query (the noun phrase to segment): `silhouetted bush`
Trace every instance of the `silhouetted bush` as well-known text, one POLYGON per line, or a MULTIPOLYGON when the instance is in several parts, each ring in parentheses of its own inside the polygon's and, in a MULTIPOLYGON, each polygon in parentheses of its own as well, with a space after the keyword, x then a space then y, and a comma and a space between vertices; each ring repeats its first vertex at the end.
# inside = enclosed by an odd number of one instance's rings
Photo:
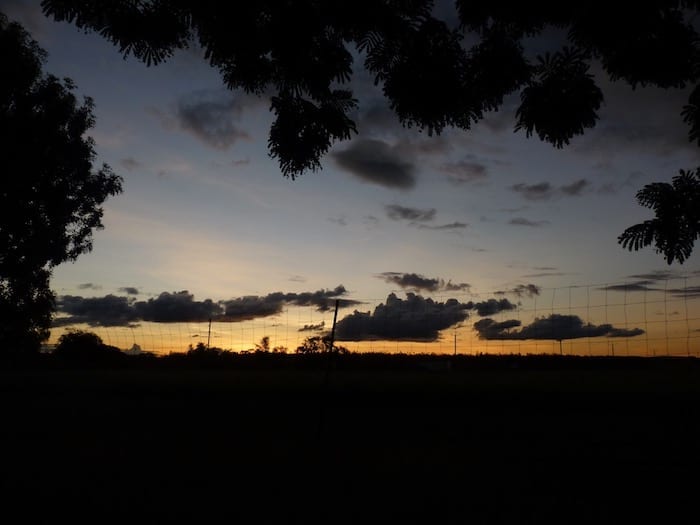
POLYGON ((72 330, 59 337, 58 343, 53 353, 58 358, 72 362, 89 363, 112 363, 123 360, 126 356, 116 347, 104 344, 103 340, 95 333, 79 330, 72 330))

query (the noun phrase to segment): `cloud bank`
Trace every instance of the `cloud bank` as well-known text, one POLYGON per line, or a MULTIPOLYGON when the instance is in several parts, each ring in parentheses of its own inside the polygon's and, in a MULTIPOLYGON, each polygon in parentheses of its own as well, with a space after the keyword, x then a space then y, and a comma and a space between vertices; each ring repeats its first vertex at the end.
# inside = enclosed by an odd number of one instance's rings
POLYGON ((468 317, 467 305, 461 303, 455 299, 450 299, 445 302, 437 302, 409 292, 404 300, 391 293, 383 304, 379 304, 372 313, 355 311, 338 322, 336 326, 336 339, 346 341, 379 340, 394 340, 424 342, 437 341, 440 331, 463 321, 468 317))
MULTIPOLYGON (((53 320, 53 326, 65 326, 77 324, 87 324, 94 327, 125 326, 134 327, 138 321, 162 323, 215 321, 220 322, 237 322, 275 315, 281 313, 286 305, 309 306, 319 311, 329 311, 338 299, 340 308, 361 304, 357 301, 342 298, 348 291, 341 285, 331 290, 320 290, 313 292, 289 293, 277 292, 262 296, 246 296, 225 301, 197 300, 188 291, 166 292, 145 301, 136 301, 134 297, 109 295, 95 298, 86 298, 79 296, 60 296, 57 301, 57 311, 59 315, 53 320)), ((138 290, 132 288, 124 288, 125 293, 138 290)))
POLYGON ((440 278, 430 278, 419 274, 413 273, 385 272, 376 276, 390 284, 396 285, 404 289, 408 289, 416 291, 426 291, 430 292, 445 291, 465 291, 469 289, 470 285, 466 283, 453 283, 440 278))
POLYGON ((616 328, 610 324, 595 325, 583 322, 581 318, 575 315, 552 314, 545 318, 537 318, 530 324, 522 327, 518 330, 513 330, 521 326, 521 322, 517 320, 507 320, 499 323, 490 318, 482 319, 474 323, 474 327, 480 339, 489 340, 554 340, 558 341, 572 339, 603 336, 612 337, 631 337, 643 334, 644 330, 638 328, 630 329, 616 328))

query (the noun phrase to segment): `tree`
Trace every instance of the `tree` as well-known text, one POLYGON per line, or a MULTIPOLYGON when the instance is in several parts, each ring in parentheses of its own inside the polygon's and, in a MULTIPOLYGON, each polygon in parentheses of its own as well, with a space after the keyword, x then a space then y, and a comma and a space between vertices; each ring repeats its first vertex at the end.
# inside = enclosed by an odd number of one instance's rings
POLYGON ((94 124, 92 99, 87 98, 80 104, 73 93, 75 86, 70 79, 60 79, 42 72, 46 54, 19 24, 11 22, 0 12, 0 55, 4 73, 0 89, 0 141, 3 153, 2 163, 3 175, 0 185, 0 347, 3 351, 18 350, 37 350, 41 341, 48 337, 55 298, 49 287, 52 270, 58 264, 73 260, 92 248, 92 231, 102 227, 102 204, 107 197, 120 192, 122 180, 106 165, 95 172, 92 165, 96 155, 93 140, 85 134, 94 124))
POLYGON ((59 358, 82 362, 92 362, 119 359, 126 356, 118 348, 104 344, 103 340, 96 333, 79 330, 73 330, 61 335, 54 350, 54 354, 59 358))
POLYGON ((330 336, 312 336, 306 338, 296 350, 296 353, 305 354, 317 354, 331 351, 342 354, 345 354, 349 352, 347 348, 333 344, 331 340, 330 336))
MULTIPOLYGON (((488 112, 499 108, 508 94, 521 94, 514 127, 560 148, 595 125, 604 96, 589 69, 594 60, 612 80, 625 81, 633 87, 650 85, 668 89, 695 86, 682 117, 690 127, 690 140, 700 142, 700 68, 699 37, 692 24, 700 2, 687 0, 658 0, 636 3, 633 8, 623 2, 522 2, 454 0, 456 28, 433 15, 434 0, 266 0, 236 4, 235 12, 224 13, 220 4, 193 0, 116 0, 101 4, 79 0, 42 0, 43 12, 57 20, 72 22, 85 31, 97 31, 127 55, 133 55, 150 66, 168 59, 175 50, 199 43, 212 67, 218 68, 228 87, 259 95, 271 94, 270 110, 277 116, 270 129, 269 154, 278 159, 283 174, 292 178, 320 167, 320 159, 335 141, 349 139, 357 130, 349 114, 359 105, 350 89, 339 89, 351 83, 354 56, 360 56, 402 124, 439 134, 446 126, 468 129, 488 112), (532 58, 525 41, 549 28, 558 28, 565 39, 551 39, 551 51, 532 58)), ((674 240, 668 237, 661 245, 670 247, 674 240)))
POLYGON ((680 174, 674 177, 671 183, 653 183, 647 185, 637 193, 637 199, 640 205, 653 209, 657 217, 627 228, 618 239, 622 246, 631 250, 636 250, 653 244, 657 253, 663 254, 670 265, 675 260, 682 263, 691 255, 694 243, 700 236, 700 167, 694 171, 680 170, 680 174))

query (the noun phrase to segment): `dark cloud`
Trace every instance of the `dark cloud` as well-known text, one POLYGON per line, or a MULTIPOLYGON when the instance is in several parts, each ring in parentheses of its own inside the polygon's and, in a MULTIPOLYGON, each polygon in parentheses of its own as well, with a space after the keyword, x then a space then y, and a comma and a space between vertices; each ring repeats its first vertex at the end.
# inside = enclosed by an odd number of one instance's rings
POLYGON ((463 229, 468 227, 468 224, 460 222, 455 222, 446 224, 438 225, 428 225, 418 223, 414 225, 419 229, 422 229, 440 231, 450 231, 463 229))
POLYGON ((339 217, 331 217, 327 219, 330 222, 336 224, 340 226, 347 226, 347 221, 345 217, 341 216, 339 217))
POLYGON ((454 299, 450 299, 445 302, 438 302, 411 293, 407 294, 406 299, 401 299, 392 293, 387 297, 386 302, 377 306, 373 312, 355 312, 347 316, 336 324, 336 339, 347 341, 376 340, 398 340, 427 342, 437 340, 440 331, 457 324, 468 318, 467 306, 454 299))
POLYGON ((416 291, 426 291, 430 292, 443 291, 464 291, 469 289, 470 285, 466 283, 453 283, 440 278, 431 278, 415 273, 384 272, 376 277, 382 279, 388 283, 396 285, 404 289, 408 289, 416 291))
POLYGON ((630 329, 616 328, 609 324, 595 325, 588 323, 584 324, 583 320, 578 316, 572 315, 552 314, 545 318, 537 318, 531 324, 524 326, 518 330, 513 330, 521 326, 521 322, 517 320, 509 320, 501 322, 497 322, 490 318, 482 319, 473 324, 480 339, 491 340, 524 340, 528 339, 539 340, 564 340, 591 337, 631 337, 642 334, 644 330, 638 328, 630 329))
POLYGON ((279 293, 263 296, 246 296, 226 301, 224 301, 224 316, 226 321, 237 322, 276 315, 283 311, 284 303, 284 294, 279 293))
POLYGON ((681 298, 689 298, 700 297, 700 286, 690 286, 692 287, 679 288, 675 288, 666 290, 666 292, 676 297, 681 298))
POLYGON ((511 190, 519 194, 526 199, 535 201, 538 200, 549 200, 557 196, 565 196, 572 197, 579 196, 590 186, 590 182, 585 179, 581 179, 570 184, 561 186, 556 189, 550 182, 544 182, 530 185, 521 183, 511 186, 511 190))
POLYGON ((299 332, 316 331, 321 331, 323 330, 325 326, 325 322, 323 320, 321 323, 317 324, 306 324, 301 328, 298 329, 299 332))
POLYGON ((377 276, 388 283, 397 285, 402 288, 417 290, 422 290, 434 292, 440 288, 440 279, 436 278, 430 278, 414 273, 407 273, 403 274, 396 272, 385 272, 377 276))
POLYGON ((327 290, 323 289, 315 292, 291 293, 284 294, 284 301, 298 306, 314 306, 319 311, 326 311, 331 309, 337 299, 340 307, 354 306, 362 303, 358 301, 347 299, 340 299, 340 297, 348 293, 344 286, 340 285, 332 290, 327 290))
POLYGON ((183 322, 201 322, 218 317, 224 312, 221 305, 209 299, 202 301, 194 301, 194 296, 186 290, 172 293, 162 292, 158 297, 134 303, 133 308, 139 318, 145 321, 164 323, 183 322))
POLYGON ((239 128, 237 123, 240 119, 242 106, 228 90, 212 91, 204 90, 191 93, 181 98, 176 102, 175 115, 181 129, 187 131, 206 144, 220 150, 226 150, 238 140, 242 138, 248 138, 248 134, 239 128))
POLYGON ((586 188, 591 184, 585 179, 581 179, 571 184, 562 186, 561 186, 560 190, 566 195, 571 196, 579 196, 583 191, 586 188))
POLYGON ((505 311, 515 310, 518 307, 506 298, 500 299, 492 299, 485 301, 475 303, 471 301, 465 305, 469 310, 473 309, 477 311, 478 315, 483 317, 496 314, 505 311))
POLYGON ((405 220, 413 222, 428 222, 434 219, 436 212, 435 208, 425 209, 421 209, 401 206, 399 205, 386 205, 385 208, 386 213, 389 218, 396 221, 401 220, 405 220))
POLYGON ((416 182, 414 173, 415 168, 412 162, 407 161, 405 156, 400 155, 393 148, 383 141, 371 139, 359 139, 352 142, 347 149, 332 153, 332 156, 340 167, 351 174, 367 182, 387 187, 406 190, 414 187, 416 182))
POLYGON ((554 190, 551 184, 546 182, 530 185, 521 183, 511 186, 511 189, 525 198, 529 200, 548 200, 553 196, 554 190))
POLYGON ((78 285, 78 289, 83 290, 98 290, 102 289, 102 286, 97 284, 91 283, 82 283, 78 285))
POLYGON ((674 278, 679 276, 675 272, 671 271, 661 270, 657 270, 649 273, 641 274, 637 274, 628 276, 629 278, 653 281, 663 281, 674 278))
POLYGON ((442 290, 447 291, 468 291, 471 287, 471 285, 464 283, 453 283, 449 281, 443 285, 442 290))
MULTIPOLYGON (((357 301, 339 298, 347 293, 342 285, 330 290, 319 290, 315 292, 289 293, 276 292, 263 296, 249 296, 223 301, 213 301, 209 299, 198 301, 187 291, 161 293, 158 297, 143 301, 136 301, 132 298, 110 295, 100 298, 87 298, 72 296, 61 296, 56 303, 59 315, 54 322, 54 326, 64 326, 72 324, 85 323, 95 326, 132 326, 135 321, 146 321, 163 323, 180 322, 198 322, 210 320, 221 322, 235 322, 270 316, 281 313, 285 304, 300 306, 313 306, 319 311, 330 310, 338 299, 340 308, 361 304, 357 301)), ((135 288, 123 288, 125 292, 136 290, 135 288)))
POLYGON ((525 218, 519 217, 509 219, 508 224, 518 226, 536 227, 540 227, 549 224, 549 221, 543 220, 537 221, 533 221, 525 218))
POLYGON ((79 296, 61 296, 56 299, 57 312, 61 315, 53 320, 53 326, 65 326, 84 323, 94 327, 101 326, 109 327, 114 326, 135 326, 134 322, 139 319, 129 298, 117 296, 111 294, 103 297, 93 298, 86 298, 79 296))
POLYGON ((521 277, 525 278, 538 278, 556 276, 561 276, 568 275, 564 272, 557 272, 554 271, 550 272, 543 272, 530 274, 526 274, 521 277))
POLYGON ((352 300, 339 298, 347 293, 346 289, 341 285, 332 290, 319 290, 315 292, 289 293, 277 292, 262 296, 248 296, 223 302, 225 310, 224 315, 227 321, 240 321, 275 315, 281 313, 285 304, 290 304, 298 306, 313 306, 319 311, 328 311, 334 306, 337 299, 340 307, 354 306, 362 303, 352 300))
POLYGON ((304 276, 296 275, 291 275, 288 280, 294 282, 303 283, 307 281, 307 280, 304 276))
POLYGON ((610 285, 600 288, 600 290, 607 291, 635 292, 638 291, 653 291, 658 289, 647 286, 655 281, 647 280, 641 280, 631 283, 610 285))
POLYGON ((122 287, 118 289, 120 292, 125 293, 129 295, 137 295, 141 292, 135 287, 122 287))
POLYGON ((120 165, 129 171, 132 171, 140 167, 143 165, 132 157, 128 157, 120 160, 120 165))
POLYGON ((539 286, 532 284, 520 284, 509 290, 504 290, 495 292, 496 295, 503 295, 510 294, 514 295, 518 297, 524 297, 522 296, 533 297, 539 295, 541 290, 539 286))
POLYGON ((444 163, 439 168, 440 171, 446 174, 449 181, 456 185, 484 182, 488 177, 487 167, 483 164, 475 161, 462 160, 454 163, 444 163))

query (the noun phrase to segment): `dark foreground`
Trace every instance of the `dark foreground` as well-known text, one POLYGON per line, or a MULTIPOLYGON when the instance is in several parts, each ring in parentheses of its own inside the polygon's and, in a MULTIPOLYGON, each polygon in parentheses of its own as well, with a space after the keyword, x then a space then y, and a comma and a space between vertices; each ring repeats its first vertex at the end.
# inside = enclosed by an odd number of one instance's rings
POLYGON ((54 523, 86 517, 99 524, 107 521, 168 523, 173 521, 247 523, 559 523, 696 523, 700 514, 700 367, 695 360, 626 360, 531 361, 523 358, 458 363, 449 371, 403 364, 399 367, 337 364, 328 377, 320 363, 304 367, 275 364, 228 369, 142 366, 112 370, 89 367, 11 367, 0 370, 0 449, 2 520, 6 523, 54 523))

